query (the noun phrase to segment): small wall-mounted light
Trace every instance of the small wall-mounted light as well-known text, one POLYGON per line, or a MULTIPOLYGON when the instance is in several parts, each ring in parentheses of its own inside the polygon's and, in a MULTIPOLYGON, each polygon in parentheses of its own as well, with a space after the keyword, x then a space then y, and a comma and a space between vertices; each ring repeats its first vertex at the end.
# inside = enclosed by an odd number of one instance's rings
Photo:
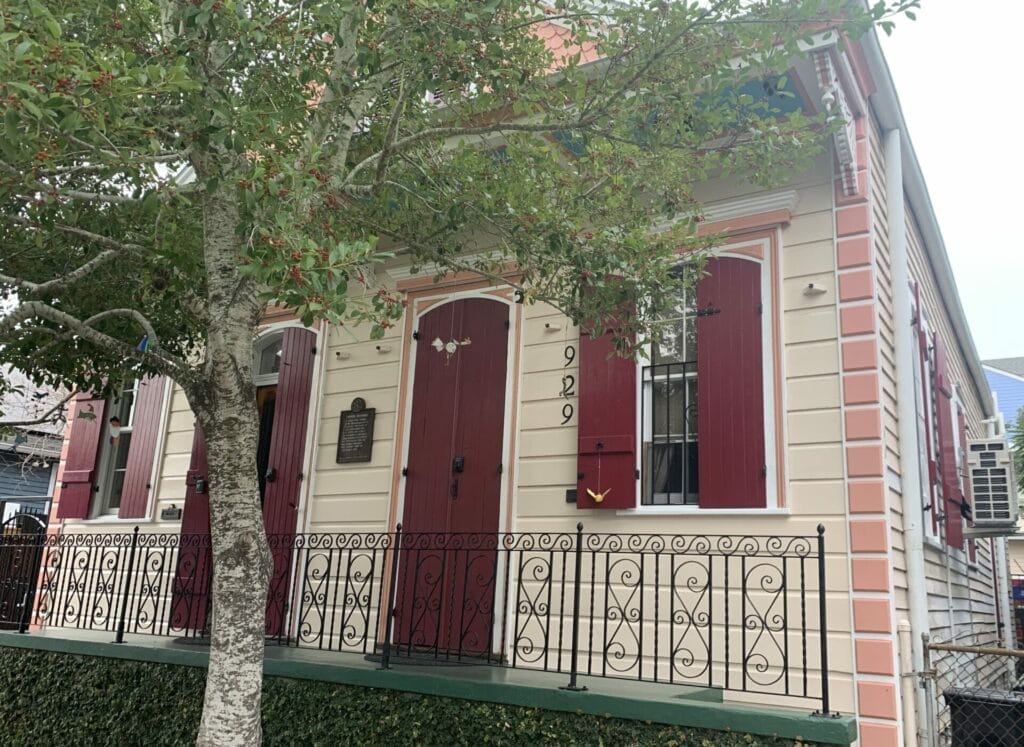
POLYGON ((546 332, 553 333, 562 330, 562 325, 558 323, 546 322, 544 326, 546 332))
POLYGON ((347 351, 339 351, 341 350, 335 352, 335 356, 337 360, 347 360, 351 358, 351 353, 347 351))
POLYGON ((819 284, 811 282, 807 284, 803 290, 803 294, 806 296, 818 296, 827 293, 827 288, 819 284))
POLYGON ((377 352, 383 354, 391 352, 392 349, 390 345, 376 345, 377 352))

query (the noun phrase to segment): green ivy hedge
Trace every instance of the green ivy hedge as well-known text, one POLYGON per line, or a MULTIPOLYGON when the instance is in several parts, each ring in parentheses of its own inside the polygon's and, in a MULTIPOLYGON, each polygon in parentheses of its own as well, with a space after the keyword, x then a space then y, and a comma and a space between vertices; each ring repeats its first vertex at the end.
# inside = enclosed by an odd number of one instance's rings
MULTIPOLYGON (((670 726, 588 715, 560 713, 536 709, 268 676, 264 688, 263 711, 265 742, 269 745, 325 745, 348 744, 400 745, 657 745, 665 747, 734 747, 740 745, 793 745, 792 741, 735 733, 670 726)), ((205 669, 163 664, 7 648, 0 648, 0 738, 4 745, 186 745, 193 742, 200 717, 205 669)))

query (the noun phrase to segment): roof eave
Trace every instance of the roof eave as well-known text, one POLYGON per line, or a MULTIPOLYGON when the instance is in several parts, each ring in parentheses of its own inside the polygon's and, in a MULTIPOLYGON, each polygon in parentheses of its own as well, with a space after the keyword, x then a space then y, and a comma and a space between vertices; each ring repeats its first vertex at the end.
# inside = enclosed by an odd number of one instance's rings
POLYGON ((900 134, 904 188, 908 201, 920 228, 927 258, 937 279, 940 295, 947 310, 962 354, 985 416, 994 417, 992 397, 960 299, 946 249, 917 156, 910 138, 893 80, 880 46, 876 32, 871 31, 862 38, 861 43, 877 86, 877 92, 871 96, 872 107, 883 130, 898 130, 900 134))

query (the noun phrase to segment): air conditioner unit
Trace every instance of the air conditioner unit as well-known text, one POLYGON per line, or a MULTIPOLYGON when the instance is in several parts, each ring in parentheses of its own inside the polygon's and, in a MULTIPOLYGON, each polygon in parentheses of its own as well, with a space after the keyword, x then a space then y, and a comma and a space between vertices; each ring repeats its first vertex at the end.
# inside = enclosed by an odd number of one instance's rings
POLYGON ((973 528, 968 528, 967 533, 977 535, 1012 534, 1016 529, 1018 511, 1016 486, 1013 473, 1012 454, 1006 440, 1001 438, 969 440, 967 446, 967 460, 972 491, 972 508, 973 528))

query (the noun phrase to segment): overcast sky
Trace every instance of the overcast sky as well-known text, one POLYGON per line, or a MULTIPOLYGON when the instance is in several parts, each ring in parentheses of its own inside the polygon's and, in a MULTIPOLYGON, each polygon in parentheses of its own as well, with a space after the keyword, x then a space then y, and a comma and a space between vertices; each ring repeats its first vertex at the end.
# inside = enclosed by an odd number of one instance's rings
POLYGON ((1013 221, 1024 218, 1021 183, 1024 178, 1024 108, 1021 104, 1020 48, 1024 6, 1022 0, 924 0, 916 21, 901 21, 891 37, 882 40, 908 127, 932 200, 980 358, 1024 356, 1024 242, 1013 221))

